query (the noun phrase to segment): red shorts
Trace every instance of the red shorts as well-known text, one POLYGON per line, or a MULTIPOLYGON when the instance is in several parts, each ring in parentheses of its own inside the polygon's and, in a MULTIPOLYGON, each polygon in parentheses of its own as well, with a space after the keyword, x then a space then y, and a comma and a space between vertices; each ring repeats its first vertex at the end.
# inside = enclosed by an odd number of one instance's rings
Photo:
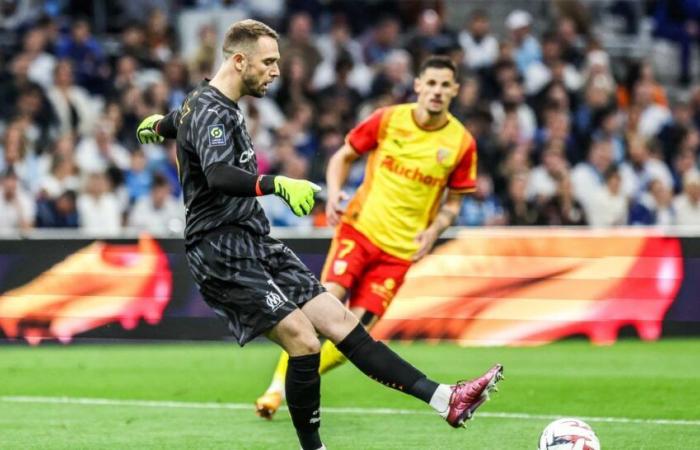
POLYGON ((385 252, 375 245, 366 237, 350 225, 342 223, 336 231, 323 270, 321 278, 322 282, 333 282, 342 286, 350 292, 349 306, 363 308, 379 317, 383 315, 404 280, 405 275, 411 265, 411 261, 398 258, 385 252))

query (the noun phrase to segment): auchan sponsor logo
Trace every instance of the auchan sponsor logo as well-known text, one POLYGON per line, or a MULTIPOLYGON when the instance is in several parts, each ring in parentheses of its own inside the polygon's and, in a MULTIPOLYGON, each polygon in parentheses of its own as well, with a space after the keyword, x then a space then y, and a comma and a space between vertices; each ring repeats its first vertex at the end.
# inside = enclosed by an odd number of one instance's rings
POLYGON ((418 167, 410 167, 402 164, 393 157, 391 156, 385 156, 381 163, 381 167, 385 168, 391 172, 409 180, 416 181, 428 186, 434 187, 435 186, 440 186, 444 184, 445 179, 441 177, 432 177, 434 176, 424 174, 418 167))

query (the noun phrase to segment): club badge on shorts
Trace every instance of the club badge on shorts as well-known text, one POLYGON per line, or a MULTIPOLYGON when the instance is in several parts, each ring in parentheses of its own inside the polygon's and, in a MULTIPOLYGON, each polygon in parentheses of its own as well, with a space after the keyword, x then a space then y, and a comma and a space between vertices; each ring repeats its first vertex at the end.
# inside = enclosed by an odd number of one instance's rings
POLYGON ((274 292, 266 292, 265 299, 266 303, 269 308, 273 311, 279 308, 283 304, 283 300, 281 296, 274 292))
POLYGON ((346 270, 348 265, 347 261, 343 260, 335 260, 333 266, 333 271, 335 275, 342 275, 344 274, 346 270))

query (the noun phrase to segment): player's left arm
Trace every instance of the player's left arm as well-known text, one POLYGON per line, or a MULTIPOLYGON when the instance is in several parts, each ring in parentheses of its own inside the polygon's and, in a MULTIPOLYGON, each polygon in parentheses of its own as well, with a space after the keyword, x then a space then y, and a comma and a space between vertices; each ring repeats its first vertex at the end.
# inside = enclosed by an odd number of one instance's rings
POLYGON ((442 205, 437 215, 430 225, 422 232, 417 235, 416 240, 419 244, 419 248, 413 257, 413 261, 418 261, 430 252, 436 241, 439 237, 453 222, 455 218, 459 213, 461 206, 462 200, 465 194, 461 192, 457 192, 449 190, 445 201, 442 205))
POLYGON ((413 257, 414 262, 421 259, 430 251, 438 238, 444 230, 452 224, 455 218, 459 213, 464 195, 474 191, 476 186, 477 156, 476 142, 470 134, 466 133, 464 137, 463 145, 460 159, 454 169, 449 178, 447 186, 448 190, 447 198, 435 218, 427 228, 417 236, 416 240, 419 244, 419 248, 413 257))
POLYGON ((162 143, 164 139, 175 139, 177 136, 177 118, 179 114, 179 110, 174 110, 164 116, 160 114, 153 114, 143 119, 137 128, 137 138, 140 144, 162 143))

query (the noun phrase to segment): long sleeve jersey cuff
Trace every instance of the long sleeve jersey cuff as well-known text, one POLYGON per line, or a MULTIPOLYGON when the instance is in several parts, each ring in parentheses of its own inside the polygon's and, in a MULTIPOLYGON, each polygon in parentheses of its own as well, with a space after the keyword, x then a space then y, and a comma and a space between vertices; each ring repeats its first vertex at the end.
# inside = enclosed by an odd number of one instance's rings
POLYGON ((274 176, 259 175, 253 174, 237 167, 228 165, 224 163, 215 163, 205 169, 205 175, 210 188, 235 197, 251 197, 270 194, 274 193, 274 176))
POLYGON ((157 122, 154 128, 157 134, 167 139, 175 139, 177 136, 177 128, 175 124, 175 114, 170 113, 157 122))

